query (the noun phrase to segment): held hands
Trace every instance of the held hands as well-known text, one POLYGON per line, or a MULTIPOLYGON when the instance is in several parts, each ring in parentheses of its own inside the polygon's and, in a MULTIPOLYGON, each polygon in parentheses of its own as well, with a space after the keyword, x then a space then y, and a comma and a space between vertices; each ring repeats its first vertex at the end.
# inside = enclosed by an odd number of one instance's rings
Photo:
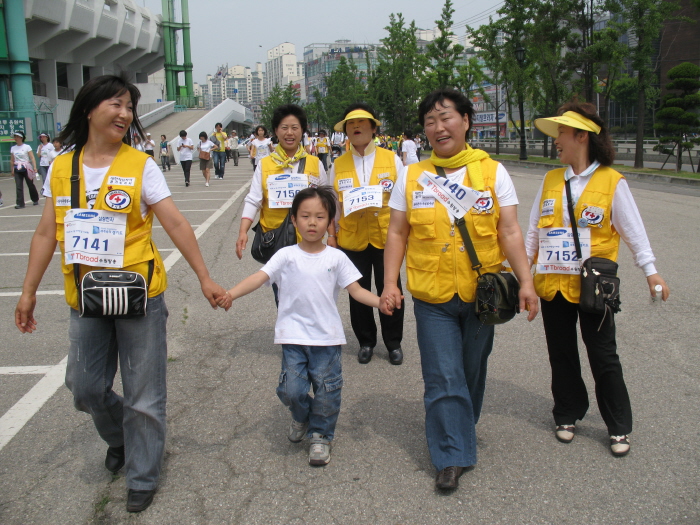
POLYGON ((233 302, 233 299, 230 294, 228 290, 225 293, 217 298, 217 302, 218 306, 224 308, 226 312, 231 306, 233 302))
POLYGON ((239 260, 243 259, 242 258, 243 252, 245 250, 248 240, 248 236, 247 232, 240 232, 238 238, 236 242, 236 254, 239 260))
POLYGON ((387 285, 385 284, 383 292, 380 298, 379 307, 380 311, 386 315, 392 315, 394 310, 401 308, 402 301, 404 298, 397 285, 387 285))
POLYGON ((203 295, 206 297, 213 309, 216 309, 220 306, 227 310, 230 306, 230 302, 228 306, 218 304, 219 300, 227 294, 226 290, 209 278, 201 281, 201 287, 203 295))

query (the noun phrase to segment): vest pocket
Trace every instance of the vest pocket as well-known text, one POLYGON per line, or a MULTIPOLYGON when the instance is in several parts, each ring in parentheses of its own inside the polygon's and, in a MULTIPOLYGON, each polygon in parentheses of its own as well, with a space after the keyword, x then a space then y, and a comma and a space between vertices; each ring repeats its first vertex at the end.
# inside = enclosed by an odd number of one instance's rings
POLYGON ((537 227, 540 228, 548 228, 553 226, 555 221, 555 219, 554 215, 550 215, 546 216, 540 216, 540 218, 537 227))
POLYGON ((437 294, 437 280, 440 262, 440 256, 431 254, 417 253, 409 249, 406 255, 406 265, 408 278, 411 289, 411 293, 420 299, 427 297, 435 297, 437 294))
POLYGON ((472 209, 470 212, 473 224, 477 234, 482 237, 493 237, 497 235, 497 230, 496 215, 493 213, 480 213, 476 212, 472 209))
POLYGON ((409 216, 409 222, 415 236, 420 239, 432 239, 436 237, 436 227, 435 223, 436 217, 436 213, 435 208, 426 208, 424 209, 411 209, 409 216))

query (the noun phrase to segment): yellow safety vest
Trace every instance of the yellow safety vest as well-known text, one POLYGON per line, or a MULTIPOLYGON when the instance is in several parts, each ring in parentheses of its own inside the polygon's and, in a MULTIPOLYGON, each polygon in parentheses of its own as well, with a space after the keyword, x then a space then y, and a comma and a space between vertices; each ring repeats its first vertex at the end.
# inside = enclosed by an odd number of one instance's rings
MULTIPOLYGON (((456 293, 465 302, 475 302, 477 272, 473 270, 458 229, 451 221, 451 216, 443 205, 436 201, 431 208, 413 208, 414 192, 424 190, 417 180, 424 171, 437 173, 434 165, 428 159, 408 166, 406 186, 407 218, 410 225, 406 254, 407 287, 414 297, 433 304, 449 302, 456 293)), ((482 211, 473 207, 465 216, 465 222, 484 272, 500 272, 505 257, 498 242, 497 226, 500 214, 500 207, 495 194, 496 174, 498 163, 490 159, 480 161, 486 191, 490 191, 491 197, 488 208, 482 211)), ((471 187, 468 171, 462 184, 471 187)))
MULTIPOLYGON (((576 204, 572 221, 576 221, 584 216, 584 212, 593 212, 597 217, 594 224, 588 223, 591 230, 591 256, 606 258, 615 261, 617 258, 620 239, 619 234, 614 228, 611 221, 612 205, 617 184, 624 178, 620 173, 609 167, 600 166, 591 176, 576 204)), ((535 288, 538 296, 545 300, 551 301, 559 290, 568 302, 578 303, 580 299, 580 275, 574 275, 547 273, 549 274, 535 274, 534 279, 535 288)), ((554 199, 554 211, 552 215, 541 216, 537 228, 563 227, 563 197, 565 190, 565 182, 564 175, 566 168, 560 168, 548 172, 545 177, 540 204, 541 211, 545 199, 554 199)))
POLYGON ((329 149, 330 149, 330 145, 329 141, 327 137, 323 137, 325 138, 321 138, 317 139, 316 146, 318 154, 319 153, 328 153, 329 149))
POLYGON ((390 212, 388 204, 392 190, 397 178, 395 156, 393 152, 380 148, 376 148, 374 162, 369 185, 380 185, 384 186, 382 209, 372 208, 361 209, 345 217, 342 209, 343 197, 343 192, 339 190, 339 181, 345 179, 352 179, 354 187, 361 187, 355 168, 352 152, 348 151, 335 161, 335 174, 334 187, 341 205, 338 236, 337 240, 340 247, 353 251, 361 251, 367 248, 369 244, 379 249, 384 249, 386 241, 390 212))
MULTIPOLYGON (((137 272, 148 278, 148 261, 154 260, 154 269, 148 292, 148 297, 153 297, 165 291, 167 284, 167 277, 161 257, 152 240, 153 213, 150 209, 146 217, 142 218, 140 205, 143 174, 146 161, 151 156, 123 144, 105 176, 95 202, 94 209, 110 211, 127 214, 124 260, 124 270, 137 272), (119 210, 113 209, 106 205, 107 194, 114 190, 121 190, 129 195, 131 202, 126 208, 119 210), (134 179, 134 185, 108 185, 110 176, 134 179)), ((62 255, 61 260, 66 301, 73 309, 78 309, 78 300, 72 264, 65 265, 64 226, 65 215, 70 206, 72 162, 73 152, 58 156, 54 161, 50 182, 57 223, 56 236, 62 255), (59 206, 55 204, 60 196, 62 204, 69 203, 65 206, 59 206)), ((84 177, 81 157, 80 168, 80 208, 87 208, 84 177)), ((81 278, 87 272, 98 268, 81 265, 81 278)))
MULTIPOLYGON (((260 213, 260 224, 265 232, 279 227, 282 223, 290 210, 286 208, 269 208, 267 177, 273 175, 279 175, 284 173, 284 169, 279 166, 269 155, 261 160, 261 173, 263 198, 260 213)), ((309 184, 318 185, 320 181, 319 176, 319 159, 315 156, 307 154, 304 172, 309 178, 309 184)), ((301 238, 297 231, 297 241, 301 243, 301 238)))

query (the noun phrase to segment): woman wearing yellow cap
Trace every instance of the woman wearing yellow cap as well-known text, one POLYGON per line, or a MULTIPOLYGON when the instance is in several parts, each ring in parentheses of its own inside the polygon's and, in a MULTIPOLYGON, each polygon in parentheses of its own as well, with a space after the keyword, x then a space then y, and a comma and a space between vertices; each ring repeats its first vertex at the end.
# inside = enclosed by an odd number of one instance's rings
POLYGON ((399 305, 401 293, 396 283, 405 253, 408 290, 412 293, 423 377, 425 386, 426 434, 432 462, 437 471, 436 488, 446 490, 455 489, 463 469, 477 463, 476 426, 483 402, 488 357, 493 345, 494 327, 481 324, 474 311, 477 273, 473 268, 455 220, 463 218, 484 272, 499 272, 506 257, 520 283, 519 304, 521 310, 529 309, 528 319, 533 320, 537 313, 538 303, 517 218, 517 197, 509 173, 484 151, 472 149, 466 142, 474 118, 474 110, 469 99, 456 90, 444 89, 429 94, 419 105, 419 121, 434 150, 429 159, 405 167, 400 174, 390 199, 391 215, 385 251, 384 290, 382 304, 388 299, 399 305), (449 204, 429 190, 436 186, 444 189, 439 195, 449 197, 449 204))
POLYGON ((581 243, 582 260, 597 256, 616 261, 621 236, 633 253, 635 262, 645 273, 652 296, 656 297, 658 291, 665 302, 670 290, 655 269, 655 259, 636 205, 624 177, 610 167, 614 157, 614 149, 607 130, 592 104, 571 102, 561 107, 557 117, 536 119, 537 129, 553 138, 562 163, 569 166, 547 172, 532 208, 526 244, 529 260, 536 262, 535 287, 540 299, 552 373, 553 413, 556 426, 555 435, 560 442, 570 443, 574 437, 576 421, 583 418, 589 406, 587 391, 581 373, 577 344, 576 323, 580 321, 582 338, 586 347, 593 376, 599 409, 608 428, 612 455, 623 456, 630 451, 629 436, 632 429, 632 412, 619 358, 616 351, 614 314, 597 315, 580 310, 580 273, 578 264, 564 264, 576 255, 574 250, 546 248, 546 244, 556 243, 547 233, 563 230, 572 232, 570 208, 574 210, 574 218, 581 243), (571 194, 571 208, 566 193, 571 194))
MULTIPOLYGON (((331 169, 330 180, 336 192, 340 204, 337 215, 337 245, 350 259, 363 276, 358 282, 364 288, 370 290, 373 271, 378 295, 382 293, 384 280, 384 249, 389 221, 389 198, 402 165, 400 160, 393 152, 377 147, 374 139, 380 122, 370 107, 363 103, 355 103, 346 108, 343 119, 335 125, 334 129, 347 135, 350 144, 346 153, 338 158, 331 169)), ((350 309, 351 325, 359 343, 358 361, 363 364, 370 363, 377 340, 377 329, 372 308, 361 303, 350 297, 350 309)), ((388 351, 390 364, 399 365, 404 361, 401 346, 403 334, 403 307, 392 315, 379 314, 383 341, 388 351)), ((393 283, 400 286, 398 274, 393 283)), ((334 245, 334 238, 330 237, 329 244, 334 245)))

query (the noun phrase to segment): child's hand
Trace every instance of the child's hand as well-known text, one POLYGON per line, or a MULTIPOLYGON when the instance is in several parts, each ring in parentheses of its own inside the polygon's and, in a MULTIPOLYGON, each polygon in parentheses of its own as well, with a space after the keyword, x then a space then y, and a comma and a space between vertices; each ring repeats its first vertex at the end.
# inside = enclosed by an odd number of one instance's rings
POLYGON ((222 295, 217 298, 217 304, 218 306, 224 308, 226 312, 231 307, 233 300, 230 295, 228 291, 222 295))

